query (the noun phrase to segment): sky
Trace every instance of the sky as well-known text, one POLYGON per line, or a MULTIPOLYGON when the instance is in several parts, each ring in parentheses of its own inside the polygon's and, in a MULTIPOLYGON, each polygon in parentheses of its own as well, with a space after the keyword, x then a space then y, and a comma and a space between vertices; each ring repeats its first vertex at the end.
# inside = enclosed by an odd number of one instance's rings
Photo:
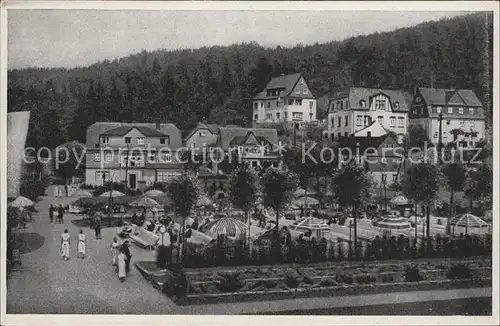
POLYGON ((466 12, 381 11, 377 12, 359 11, 184 11, 94 10, 12 10, 8 11, 8 69, 15 69, 33 67, 61 67, 70 68, 80 66, 87 66, 105 59, 112 60, 145 50, 192 48, 215 45, 228 45, 236 43, 254 41, 264 46, 293 46, 300 43, 309 44, 340 40, 353 36, 388 31, 446 17, 461 15, 466 12))

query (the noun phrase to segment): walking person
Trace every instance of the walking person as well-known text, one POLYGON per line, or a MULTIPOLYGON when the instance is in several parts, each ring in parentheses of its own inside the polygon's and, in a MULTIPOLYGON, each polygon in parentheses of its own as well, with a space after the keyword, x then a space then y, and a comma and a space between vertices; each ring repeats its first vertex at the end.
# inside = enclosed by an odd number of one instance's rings
POLYGON ((69 260, 70 240, 70 234, 69 234, 67 229, 65 229, 61 236, 61 255, 64 260, 69 260))
POLYGON ((78 256, 83 259, 84 257, 85 259, 86 249, 86 237, 83 233, 83 230, 80 230, 80 232, 78 236, 78 256))
POLYGON ((58 213, 58 219, 59 223, 63 224, 64 210, 64 209, 61 204, 60 204, 58 208, 57 207, 58 213))
POLYGON ((49 215, 50 223, 53 223, 54 221, 54 210, 55 210, 53 205, 51 204, 49 208, 49 215))
POLYGON ((165 224, 165 220, 163 220, 163 225, 161 225, 158 231, 159 233, 158 243, 157 266, 162 269, 166 267, 167 263, 171 263, 170 257, 171 255, 171 238, 169 233, 165 224))
POLYGON ((98 212, 95 219, 94 226, 95 231, 96 239, 101 239, 101 214, 102 213, 98 212))
POLYGON ((126 275, 126 266, 127 258, 124 252, 124 247, 122 246, 119 251, 118 258, 117 256, 118 262, 118 275, 119 279, 122 283, 125 281, 126 275))
POLYGON ((112 263, 113 266, 117 266, 118 264, 118 262, 119 246, 117 237, 113 237, 113 241, 111 245, 112 263))

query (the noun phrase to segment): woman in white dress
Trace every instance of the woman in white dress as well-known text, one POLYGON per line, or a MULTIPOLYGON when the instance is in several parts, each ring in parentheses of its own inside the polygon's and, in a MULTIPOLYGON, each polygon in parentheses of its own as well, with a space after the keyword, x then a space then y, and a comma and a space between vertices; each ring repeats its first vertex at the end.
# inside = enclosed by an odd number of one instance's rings
POLYGON ((83 230, 80 230, 80 232, 78 236, 78 256, 83 259, 84 257, 85 259, 86 247, 86 237, 83 233, 83 230))
POLYGON ((118 276, 120 281, 123 282, 125 281, 126 275, 126 262, 127 258, 124 252, 123 247, 121 247, 118 256, 118 276))
POLYGON ((113 266, 117 266, 118 262, 119 246, 118 242, 117 237, 114 237, 111 245, 112 263, 113 266))
POLYGON ((68 260, 69 258, 70 237, 70 234, 69 234, 67 229, 62 233, 61 238, 61 255, 64 260, 68 260))

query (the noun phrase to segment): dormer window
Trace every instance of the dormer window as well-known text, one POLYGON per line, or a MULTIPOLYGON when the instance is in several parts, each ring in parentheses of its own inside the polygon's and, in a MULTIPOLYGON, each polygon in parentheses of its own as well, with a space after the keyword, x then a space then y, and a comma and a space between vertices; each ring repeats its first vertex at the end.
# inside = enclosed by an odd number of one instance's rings
POLYGON ((394 102, 394 107, 395 109, 399 109, 399 102, 397 101, 394 102))
POLYGON ((160 144, 165 144, 165 137, 161 137, 160 140, 160 144))
POLYGON ((109 142, 109 137, 107 136, 101 136, 101 143, 108 144, 109 142))
POLYGON ((304 89, 303 92, 303 94, 308 94, 308 89, 304 89))
POLYGON ((199 134, 200 137, 205 137, 206 135, 206 133, 204 131, 200 131, 199 134))
POLYGON ((366 101, 365 100, 361 100, 359 101, 360 107, 364 108, 365 106, 366 108, 366 101))
POLYGON ((130 144, 131 142, 131 137, 125 137, 125 142, 126 144, 130 144))

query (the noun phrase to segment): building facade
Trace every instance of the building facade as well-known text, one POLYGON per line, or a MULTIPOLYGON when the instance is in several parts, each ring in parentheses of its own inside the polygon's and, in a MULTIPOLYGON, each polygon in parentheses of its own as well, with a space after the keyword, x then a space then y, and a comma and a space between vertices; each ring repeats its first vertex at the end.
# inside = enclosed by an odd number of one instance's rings
POLYGON ((265 89, 255 96, 252 103, 253 112, 252 119, 254 123, 276 123, 281 122, 294 123, 300 128, 306 122, 316 121, 317 101, 306 82, 305 78, 299 73, 273 78, 267 85, 265 89))
POLYGON ((185 147, 190 148, 197 148, 199 149, 204 147, 217 145, 216 144, 219 131, 219 126, 215 124, 211 124, 199 123, 184 139, 185 147))
POLYGON ((413 99, 409 116, 411 124, 419 124, 423 126, 431 143, 438 144, 439 140, 440 124, 441 126, 441 136, 443 144, 455 143, 459 147, 471 147, 478 141, 485 138, 485 118, 483 106, 473 91, 464 89, 454 89, 418 88, 413 99))
POLYGON ((237 155, 244 162, 255 168, 260 168, 264 166, 264 162, 268 162, 272 165, 278 166, 282 156, 275 152, 275 147, 278 143, 277 129, 265 128, 242 128, 220 127, 217 142, 217 147, 224 151, 225 155, 237 155))
POLYGON ((164 182, 181 173, 183 169, 180 159, 182 155, 176 155, 176 151, 182 147, 181 134, 178 128, 172 124, 96 122, 87 129, 86 151, 86 166, 85 183, 92 185, 103 185, 105 181, 120 182, 126 182, 130 189, 137 189, 142 185, 146 186, 158 182, 164 182))
POLYGON ((327 129, 327 133, 332 140, 341 137, 345 137, 353 134, 377 121, 383 128, 396 134, 406 134, 408 126, 408 113, 411 102, 411 95, 401 90, 358 87, 349 87, 340 90, 331 97, 329 103, 327 129))

